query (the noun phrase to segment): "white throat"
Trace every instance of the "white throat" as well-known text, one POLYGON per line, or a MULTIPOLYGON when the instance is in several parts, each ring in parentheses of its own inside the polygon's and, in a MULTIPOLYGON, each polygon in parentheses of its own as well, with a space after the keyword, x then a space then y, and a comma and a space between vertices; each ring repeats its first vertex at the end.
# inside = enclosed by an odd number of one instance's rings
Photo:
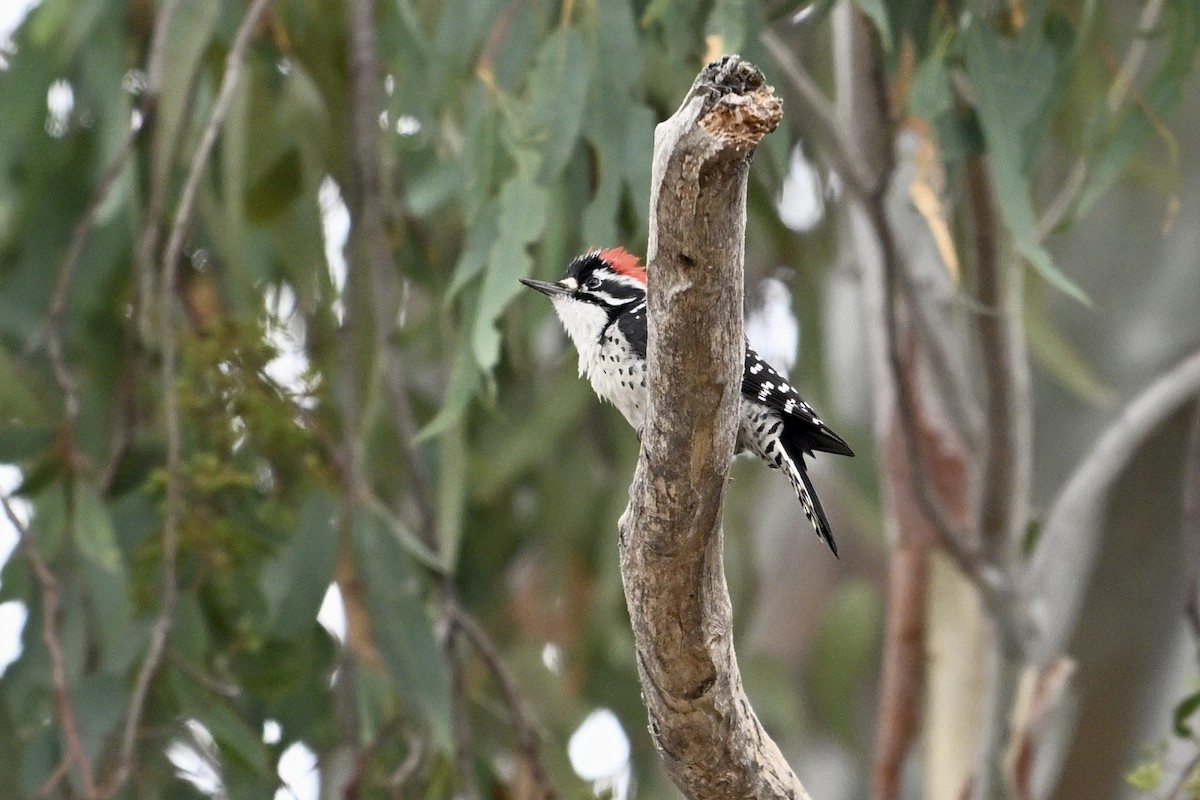
POLYGON ((553 306, 564 328, 579 354, 579 363, 578 370, 580 376, 589 376, 599 356, 600 344, 599 340, 601 332, 608 322, 608 315, 603 309, 596 305, 565 296, 553 296, 552 300, 553 306))

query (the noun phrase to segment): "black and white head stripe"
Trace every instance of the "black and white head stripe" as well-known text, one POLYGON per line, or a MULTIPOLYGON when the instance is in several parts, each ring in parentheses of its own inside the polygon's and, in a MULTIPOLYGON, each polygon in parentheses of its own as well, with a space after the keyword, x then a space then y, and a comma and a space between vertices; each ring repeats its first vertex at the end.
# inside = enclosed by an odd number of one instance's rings
POLYGON ((575 258, 570 264, 565 275, 558 283, 572 291, 575 298, 609 308, 612 315, 622 313, 632 306, 645 299, 645 285, 637 271, 622 270, 604 255, 607 251, 594 250, 575 258))

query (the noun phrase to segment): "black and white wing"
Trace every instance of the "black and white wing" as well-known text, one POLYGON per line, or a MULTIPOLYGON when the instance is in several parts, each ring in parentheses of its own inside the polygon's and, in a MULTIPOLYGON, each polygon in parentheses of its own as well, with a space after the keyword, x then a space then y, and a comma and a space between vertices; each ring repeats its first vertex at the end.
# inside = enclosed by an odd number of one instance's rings
POLYGON ((785 437, 797 443, 805 452, 820 451, 853 457, 853 452, 847 443, 818 417, 815 411, 799 394, 786 378, 771 366, 751 347, 747 344, 742 388, 743 396, 756 400, 781 413, 785 424, 785 437))

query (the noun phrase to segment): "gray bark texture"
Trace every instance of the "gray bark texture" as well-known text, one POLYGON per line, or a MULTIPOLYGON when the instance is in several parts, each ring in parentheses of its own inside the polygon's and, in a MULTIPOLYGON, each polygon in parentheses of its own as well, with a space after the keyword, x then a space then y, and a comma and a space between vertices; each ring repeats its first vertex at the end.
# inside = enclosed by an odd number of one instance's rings
POLYGON ((677 112, 655 130, 648 265, 649 403, 629 505, 620 521, 621 570, 635 639, 639 673, 653 737, 668 773, 687 798, 788 798, 808 800, 809 796, 759 721, 745 695, 734 652, 730 600, 723 570, 721 521, 725 489, 734 448, 744 352, 742 313, 746 191, 749 160, 758 142, 780 123, 782 106, 756 66, 728 55, 704 67, 677 112))

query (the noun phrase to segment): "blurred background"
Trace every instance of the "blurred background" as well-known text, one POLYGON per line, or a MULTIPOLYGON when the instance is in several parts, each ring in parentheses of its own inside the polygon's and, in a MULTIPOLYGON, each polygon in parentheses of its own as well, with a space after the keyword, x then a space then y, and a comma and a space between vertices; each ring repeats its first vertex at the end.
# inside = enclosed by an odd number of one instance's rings
POLYGON ((677 798, 648 734, 618 566, 616 528, 638 453, 635 433, 576 376, 576 357, 543 298, 522 290, 518 277, 557 278, 575 253, 599 245, 645 253, 653 127, 673 112, 707 59, 736 51, 761 67, 784 101, 785 122, 753 156, 745 257, 748 336, 855 449, 857 459, 818 458, 810 467, 841 547, 838 561, 814 538, 784 477, 739 459, 727 496, 725 555, 741 670, 755 710, 815 798, 1198 797, 1196 552, 1200 552, 1200 376, 1200 100, 1195 73, 1200 11, 1192 0, 777 0, 563 0, 6 0, 0 7, 0 728, 0 797, 677 798))

